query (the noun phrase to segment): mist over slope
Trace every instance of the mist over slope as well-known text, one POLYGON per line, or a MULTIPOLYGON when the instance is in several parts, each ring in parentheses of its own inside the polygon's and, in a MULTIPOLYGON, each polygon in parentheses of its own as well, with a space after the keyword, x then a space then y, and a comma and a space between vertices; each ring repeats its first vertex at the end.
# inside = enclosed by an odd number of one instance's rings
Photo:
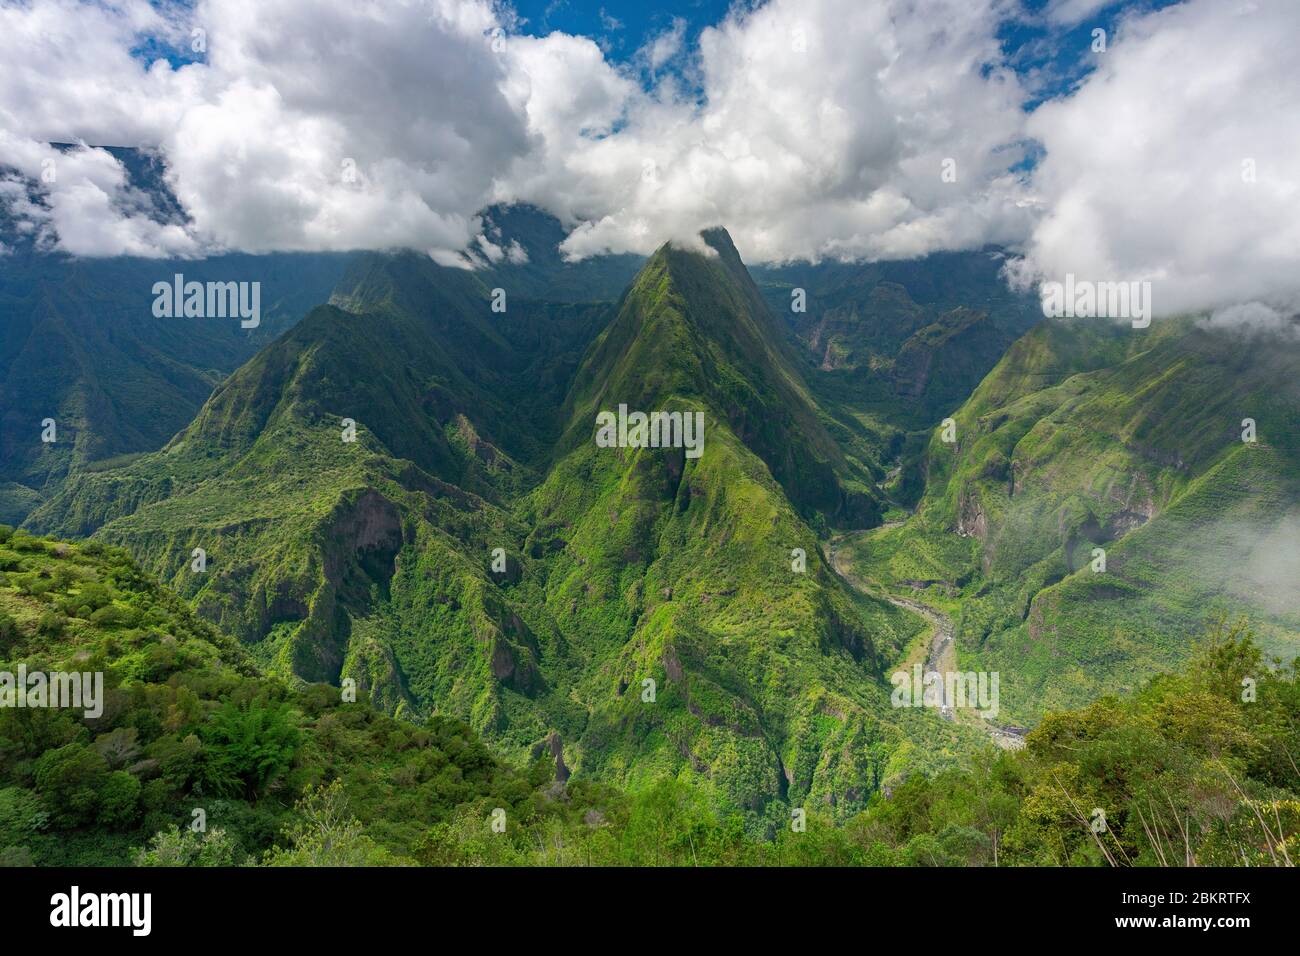
POLYGON ((946 442, 937 428, 928 447, 926 490, 916 517, 857 542, 855 567, 890 587, 924 591, 957 615, 959 658, 969 666, 1001 670, 1006 708, 1030 721, 1046 708, 1074 706, 1108 692, 1134 689, 1144 674, 1171 666, 1190 653, 1182 635, 1218 615, 1250 617, 1265 649, 1290 661, 1300 644, 1300 595, 1284 570, 1295 564, 1287 533, 1300 513, 1300 358, 1293 336, 1247 335, 1190 318, 1157 323, 1143 334, 1104 320, 1046 321, 1017 342, 955 415, 955 442, 946 442))

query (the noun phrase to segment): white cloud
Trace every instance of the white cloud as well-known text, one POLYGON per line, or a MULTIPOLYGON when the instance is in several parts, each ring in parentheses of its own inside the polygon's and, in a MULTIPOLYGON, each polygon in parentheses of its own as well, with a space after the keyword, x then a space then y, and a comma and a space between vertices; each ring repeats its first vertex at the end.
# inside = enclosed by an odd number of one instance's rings
POLYGON ((1200 324, 1207 328, 1230 328, 1246 334, 1256 334, 1300 340, 1300 322, 1294 312, 1282 312, 1256 300, 1217 309, 1203 319, 1200 324))
POLYGON ((66 151, 18 137, 0 128, 0 158, 16 174, 0 182, 0 201, 19 224, 18 230, 32 237, 40 249, 59 248, 74 255, 91 256, 131 255, 148 257, 193 255, 197 248, 193 237, 180 225, 159 221, 150 199, 129 186, 124 168, 107 150, 82 146, 66 151), (40 183, 44 192, 33 199, 30 195, 30 183, 40 183))
POLYGON ((607 31, 616 31, 622 29, 624 25, 623 22, 616 17, 607 13, 604 7, 601 7, 599 11, 599 18, 603 28, 607 31))
POLYGON ((1074 96, 1042 105, 1029 120, 1029 131, 1044 144, 1047 154, 1033 176, 1038 199, 1046 213, 1028 241, 1025 274, 1055 280, 1069 272, 1095 281, 1150 280, 1156 315, 1215 309, 1254 300, 1294 311, 1300 303, 1300 117, 1300 73, 1294 69, 1295 41, 1300 35, 1300 5, 1288 0, 1190 0, 1185 4, 1125 21, 1095 71, 1074 96))
POLYGON ((140 0, 112 8, 69 0, 37 0, 31 7, 0 10, 0 119, 32 149, 47 141, 73 140, 118 145, 156 144, 166 159, 169 183, 192 221, 187 230, 171 225, 154 237, 127 210, 124 171, 65 169, 48 190, 45 228, 56 230, 61 249, 82 255, 153 254, 234 248, 251 251, 410 247, 451 252, 471 244, 480 228, 474 214, 491 198, 500 172, 529 146, 523 116, 504 99, 505 60, 493 42, 504 26, 489 3, 476 0, 320 3, 300 0, 202 0, 191 13, 175 6, 158 12, 140 0), (147 68, 128 52, 148 35, 189 43, 192 26, 205 30, 206 60, 176 69, 161 60, 147 68))
MULTIPOLYGON (((494 201, 536 202, 573 227, 565 253, 648 252, 667 239, 690 243, 700 228, 725 224, 750 262, 806 258, 897 258, 997 242, 1024 249, 1020 276, 1152 280, 1157 311, 1218 310, 1252 300, 1284 312, 1300 300, 1300 173, 1293 157, 1300 155, 1300 75, 1291 64, 1300 6, 1288 0, 1199 0, 1124 20, 1080 90, 1024 115, 1025 85, 1004 63, 997 25, 1023 11, 1011 0, 772 0, 752 11, 741 5, 689 47, 678 21, 623 67, 611 63, 594 40, 557 33, 538 38, 513 34, 515 14, 486 0, 201 0, 196 8, 131 0, 108 5, 68 0, 0 6, 0 164, 19 171, 0 182, 0 205, 41 243, 83 255, 195 255, 225 248, 256 251, 412 247, 464 268, 523 253, 504 236, 485 237, 475 213, 494 201), (54 151, 48 142, 156 146, 189 221, 160 223, 110 154, 102 150, 54 151), (130 55, 149 37, 186 46, 196 25, 207 31, 204 61, 179 67, 130 55), (1031 134, 1047 149, 1029 184, 1010 170, 1031 134), (39 173, 54 159, 57 182, 42 183, 39 173)), ((1096 11, 1094 0, 1065 0, 1048 8, 1046 18, 1067 21, 1096 11)))
POLYGON ((110 145, 157 142, 157 130, 177 120, 191 90, 191 73, 173 71, 165 64, 151 70, 128 54, 136 37, 145 31, 163 37, 176 34, 176 23, 146 3, 129 0, 116 9, 81 5, 69 0, 41 0, 31 6, 0 6, 0 163, 18 174, 0 194, 11 217, 44 248, 56 245, 76 255, 187 255, 195 250, 195 240, 180 227, 153 221, 146 198, 129 189, 124 168, 105 150, 83 148, 64 153, 49 146, 50 141, 110 145), (26 184, 40 183, 42 194, 33 202, 26 184))
MULTIPOLYGON (((18 66, 0 78, 0 116, 31 143, 79 137, 90 143, 156 144, 167 160, 169 182, 192 222, 152 236, 126 213, 121 187, 98 177, 89 191, 64 178, 48 202, 69 211, 47 222, 70 252, 109 254, 118 235, 124 251, 172 255, 179 249, 285 250, 412 246, 453 258, 477 242, 476 212, 492 200, 533 200, 581 228, 568 244, 570 254, 650 249, 669 238, 690 239, 698 228, 725 223, 749 258, 892 256, 1015 238, 1028 227, 1025 211, 1009 201, 1019 187, 1004 171, 1016 158, 1020 95, 1014 75, 1001 67, 993 32, 1004 0, 823 0, 800 4, 779 0, 706 30, 686 75, 700 83, 702 99, 670 73, 648 92, 629 71, 611 66, 593 40, 559 34, 491 41, 514 20, 484 0, 319 3, 312 0, 201 0, 194 12, 129 0, 115 9, 63 0, 38 0, 29 8, 5 8, 0 54, 18 66), (186 43, 193 25, 206 30, 206 60, 176 69, 162 60, 148 67, 128 52, 148 35, 186 43), (952 158, 958 181, 941 183, 941 164, 952 158), (80 215, 98 224, 83 230, 80 215)), ((685 24, 676 20, 638 58, 652 74, 684 55, 685 24)))
POLYGON ((656 35, 645 47, 643 55, 651 72, 657 71, 682 51, 685 37, 686 21, 676 16, 668 29, 656 35))
POLYGON ((650 93, 625 85, 604 60, 589 56, 579 63, 570 38, 521 39, 510 44, 533 131, 543 145, 518 163, 511 196, 539 203, 580 224, 565 250, 579 256, 605 251, 649 251, 668 237, 688 242, 701 227, 724 224, 750 260, 908 256, 1023 237, 1030 224, 1029 211, 1015 202, 1021 186, 1006 170, 1020 158, 1021 94, 1015 75, 1002 67, 995 32, 1002 3, 962 0, 862 3, 856 0, 774 1, 749 14, 737 9, 721 25, 702 31, 696 70, 704 98, 680 94, 672 77, 650 93), (585 134, 532 97, 545 96, 570 109, 556 88, 599 90, 588 109, 602 121, 585 134), (945 160, 953 161, 956 181, 944 182, 945 160))
POLYGON ((1068 26, 1073 26, 1108 7, 1115 5, 1119 0, 1051 0, 1046 9, 1045 16, 1052 23, 1068 26))

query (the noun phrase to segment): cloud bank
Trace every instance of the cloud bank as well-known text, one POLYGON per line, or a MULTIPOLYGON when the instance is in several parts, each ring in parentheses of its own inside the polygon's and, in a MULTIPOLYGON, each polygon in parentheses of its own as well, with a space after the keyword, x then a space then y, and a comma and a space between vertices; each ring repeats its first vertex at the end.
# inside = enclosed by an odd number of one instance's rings
MULTIPOLYGON (((572 228, 564 253, 648 252, 667 239, 690 241, 702 227, 725 224, 749 261, 902 258, 996 243, 1020 252, 1014 272, 1020 281, 1053 280, 1068 272, 1102 281, 1151 279, 1157 314, 1256 303, 1284 312, 1300 300, 1300 115, 1300 74, 1290 64, 1300 7, 1288 0, 1192 0, 1156 13, 1128 15, 1080 88, 1025 112, 1028 92, 998 39, 1000 25, 1029 14, 1014 0, 772 0, 751 10, 742 6, 688 44, 683 23, 673 22, 626 65, 607 60, 596 37, 522 35, 510 8, 480 0, 201 0, 193 6, 121 0, 110 7, 76 0, 0 2, 0 180, 2 212, 43 246, 78 255, 186 256, 215 252, 412 247, 451 263, 493 255, 476 214, 493 202, 529 202, 549 210, 572 228), (158 218, 110 153, 96 149, 53 150, 51 141, 156 148, 185 221, 158 218)), ((1090 0, 1059 0, 1047 19, 1077 25, 1110 5, 1090 0)))
POLYGON ((1125 20, 1091 77, 1075 95, 1043 104, 1027 119, 1027 133, 1042 143, 1046 154, 1032 175, 1035 198, 1045 213, 1026 242, 1025 273, 1031 278, 1058 279, 1068 272, 1097 281, 1150 280, 1156 315, 1222 309, 1253 300, 1292 313, 1300 306, 1300 79, 1294 64, 1296 38, 1300 37, 1300 5, 1286 0, 1201 0, 1125 20))

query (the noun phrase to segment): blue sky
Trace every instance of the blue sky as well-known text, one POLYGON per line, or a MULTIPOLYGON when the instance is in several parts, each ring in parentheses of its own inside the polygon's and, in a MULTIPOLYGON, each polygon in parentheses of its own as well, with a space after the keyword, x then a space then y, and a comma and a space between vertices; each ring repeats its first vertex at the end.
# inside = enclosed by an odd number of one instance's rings
MULTIPOLYGON (((539 37, 557 31, 586 36, 598 41, 610 61, 628 63, 640 48, 671 27, 677 18, 685 22, 685 48, 692 49, 700 31, 721 21, 733 4, 727 0, 659 0, 653 3, 636 0, 518 0, 513 5, 522 20, 520 32, 539 37)), ((1035 96, 1025 105, 1029 109, 1046 99, 1066 93, 1092 70, 1091 39, 1093 29, 1102 28, 1112 37, 1118 19, 1126 13, 1162 8, 1182 0, 1098 0, 1101 6, 1075 25, 1064 25, 1048 20, 1053 0, 1022 0, 1026 17, 1006 20, 999 35, 1009 62, 1023 77, 1031 77, 1035 96)), ((738 0, 747 7, 756 5, 760 0, 738 0)))
MULTIPOLYGON (((517 32, 540 37, 557 31, 595 39, 609 61, 629 65, 639 50, 680 21, 684 24, 684 50, 692 51, 702 30, 720 23, 734 4, 750 8, 762 5, 763 0, 592 0, 514 0, 508 4, 518 14, 517 32)), ((1070 0, 1020 0, 1024 15, 1006 20, 998 33, 1009 64, 1025 79, 1033 95, 1025 104, 1027 110, 1050 98, 1066 94, 1092 71, 1095 57, 1090 50, 1093 29, 1102 28, 1112 38, 1118 21, 1125 14, 1168 7, 1184 0, 1092 0, 1098 7, 1074 25, 1051 22, 1050 9, 1070 0)), ((175 50, 146 39, 133 53, 147 62, 161 56, 176 66, 204 58, 186 49, 175 50)))
POLYGON ((1105 29, 1108 40, 1114 36, 1118 20, 1126 14, 1154 10, 1173 5, 1182 0, 1115 0, 1105 4, 1073 26, 1054 24, 1047 17, 1051 0, 1024 0, 1023 5, 1030 17, 1006 21, 999 32, 1004 51, 1011 66, 1024 77, 1039 77, 1039 82, 1030 84, 1037 94, 1025 106, 1031 108, 1044 100, 1067 93, 1095 67, 1095 55, 1091 52, 1093 29, 1105 29))
POLYGON ((625 61, 639 48, 656 35, 671 28, 674 19, 681 18, 686 24, 688 44, 692 42, 702 28, 716 24, 723 18, 731 4, 725 0, 659 0, 655 2, 638 2, 631 0, 521 0, 513 5, 525 22, 522 32, 538 35, 559 31, 587 36, 599 41, 610 59, 625 61))

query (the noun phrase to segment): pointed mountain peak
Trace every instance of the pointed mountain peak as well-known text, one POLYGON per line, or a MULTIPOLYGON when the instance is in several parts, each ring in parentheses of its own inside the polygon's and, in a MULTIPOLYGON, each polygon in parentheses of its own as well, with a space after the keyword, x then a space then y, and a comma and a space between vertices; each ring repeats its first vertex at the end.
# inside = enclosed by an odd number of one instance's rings
POLYGON ((718 253, 724 260, 740 262, 740 256, 728 231, 723 226, 717 226, 700 231, 700 237, 704 243, 718 253))
POLYGON ((695 237, 687 238, 669 239, 660 246, 652 258, 665 258, 673 253, 692 254, 708 259, 720 259, 732 272, 737 267, 744 268, 740 255, 728 231, 723 226, 715 226, 700 231, 695 237))
POLYGON ((705 408, 716 427, 726 427, 763 461, 802 513, 821 512, 830 523, 861 524, 873 517, 876 504, 849 488, 864 487, 868 476, 857 473, 826 430, 779 321, 764 301, 725 228, 713 228, 700 233, 697 249, 671 241, 662 245, 645 264, 620 303, 619 313, 588 352, 575 376, 568 396, 569 424, 561 447, 565 452, 589 441, 596 411, 624 406, 651 411, 685 399, 705 408))
POLYGON ((762 298, 729 233, 724 227, 717 226, 702 230, 691 240, 671 239, 661 245, 642 270, 642 275, 662 273, 670 276, 683 292, 689 289, 701 291, 703 286, 710 286, 715 294, 726 288, 745 301, 744 311, 760 316, 760 321, 770 321, 762 298))

